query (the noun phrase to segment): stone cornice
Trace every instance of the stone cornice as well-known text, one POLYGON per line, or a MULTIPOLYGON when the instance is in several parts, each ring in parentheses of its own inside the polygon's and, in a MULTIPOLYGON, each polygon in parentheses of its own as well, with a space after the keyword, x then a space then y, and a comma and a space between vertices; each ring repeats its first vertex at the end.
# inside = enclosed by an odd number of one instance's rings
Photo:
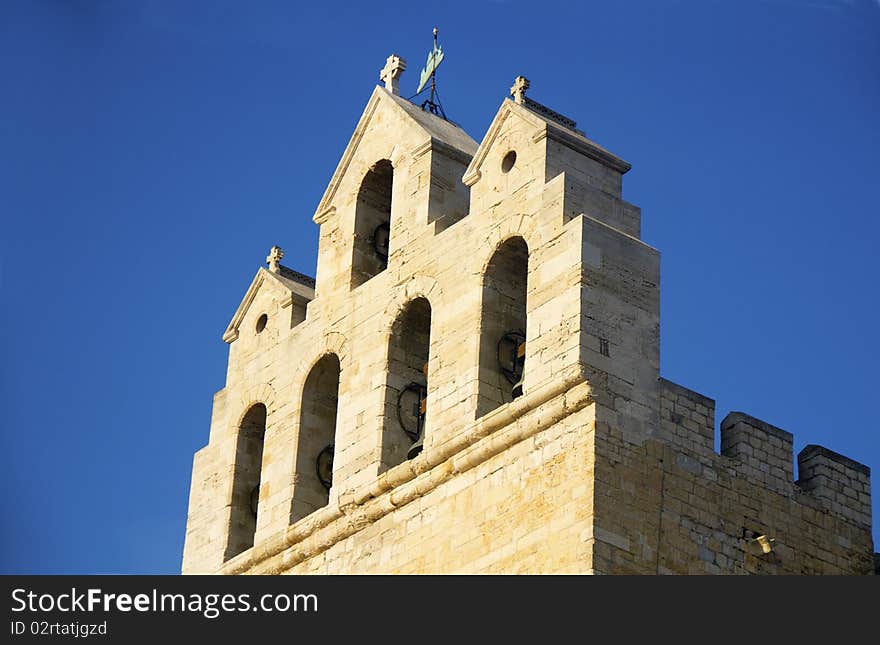
POLYGON ((342 156, 313 217, 313 221, 319 224, 324 223, 335 208, 330 204, 356 152, 358 145, 366 132, 367 127, 379 103, 381 95, 385 91, 377 86, 372 94, 353 134, 342 156))
POLYGON ((498 113, 497 113, 462 178, 463 183, 468 186, 474 185, 481 177, 480 167, 485 159, 492 144, 500 132, 502 126, 511 113, 511 108, 514 104, 509 99, 505 99, 498 113))
POLYGON ((336 210, 335 206, 331 206, 319 211, 313 216, 313 220, 316 224, 320 225, 327 221, 331 217, 335 214, 336 210))
POLYGON ((246 313, 256 296, 260 287, 265 279, 264 269, 260 268, 247 291, 222 337, 223 341, 229 344, 238 338, 239 333, 238 329, 246 313))
POLYGON ((583 155, 593 159, 623 174, 631 169, 631 165, 587 138, 581 134, 568 129, 556 122, 506 98, 494 119, 462 178, 463 183, 468 186, 473 186, 481 177, 480 168, 507 118, 513 113, 522 118, 535 128, 532 139, 536 144, 545 138, 565 146, 583 155))
POLYGON ((429 151, 435 152, 453 160, 458 161, 466 165, 471 162, 472 157, 465 152, 458 149, 438 139, 432 137, 431 139, 413 149, 410 154, 413 159, 417 159, 424 154, 429 151))
POLYGON ((575 135, 564 129, 558 128, 549 123, 546 129, 535 134, 532 139, 536 143, 545 138, 563 145, 583 155, 593 159, 623 174, 629 171, 632 165, 593 142, 575 135))

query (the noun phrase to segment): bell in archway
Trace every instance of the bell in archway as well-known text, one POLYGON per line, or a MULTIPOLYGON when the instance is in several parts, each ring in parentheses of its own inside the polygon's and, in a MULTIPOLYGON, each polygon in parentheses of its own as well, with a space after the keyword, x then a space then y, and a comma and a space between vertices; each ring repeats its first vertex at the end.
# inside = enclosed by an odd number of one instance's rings
POLYGON ((525 375, 524 376, 524 372, 520 377, 517 383, 512 387, 511 394, 513 399, 517 398, 523 394, 523 387, 525 375))
POLYGON ((417 440, 412 445, 409 449, 407 453, 407 459, 409 460, 414 458, 423 450, 424 444, 424 427, 422 427, 417 440))
MULTIPOLYGON (((410 384, 403 390, 398 398, 398 418, 404 430, 409 437, 415 440, 408 450, 407 455, 408 460, 416 457, 422 450, 424 446, 424 436, 425 420, 427 408, 427 386, 415 382, 410 384), (401 417, 402 403, 402 395, 406 392, 416 392, 417 398, 413 401, 412 412, 412 417, 415 418, 415 428, 411 430, 406 428, 401 417)), ((428 365, 426 362, 423 368, 423 372, 427 374, 428 365)))
POLYGON ((334 444, 331 443, 321 450, 316 459, 316 474, 318 479, 324 488, 329 491, 332 486, 333 463, 334 457, 334 444))
POLYGON ((260 484, 258 483, 253 488, 250 493, 249 498, 249 507, 252 514, 255 520, 257 518, 258 510, 260 488, 260 484))

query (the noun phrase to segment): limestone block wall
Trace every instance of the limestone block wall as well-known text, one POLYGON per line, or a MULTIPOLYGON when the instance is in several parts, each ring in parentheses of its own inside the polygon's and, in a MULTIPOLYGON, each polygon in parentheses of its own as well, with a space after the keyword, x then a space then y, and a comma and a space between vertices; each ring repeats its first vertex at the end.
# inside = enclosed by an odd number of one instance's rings
POLYGON ((742 413, 732 413, 722 423, 722 455, 709 449, 708 399, 665 381, 663 401, 663 440, 632 441, 631 435, 602 418, 615 419, 613 411, 597 406, 595 489, 594 511, 597 535, 600 527, 605 538, 594 545, 594 568, 597 573, 680 574, 737 574, 760 573, 793 574, 870 574, 873 568, 873 548, 865 489, 869 488, 867 468, 824 449, 812 447, 802 452, 801 478, 796 484, 792 478, 791 435, 742 413), (830 488, 835 488, 835 507, 825 495, 830 488))
POLYGON ((686 452, 693 452, 699 455, 715 455, 715 401, 705 396, 662 378, 659 382, 660 388, 660 436, 666 442, 686 452))
POLYGON ((594 414, 587 384, 557 387, 538 391, 463 428, 457 443, 436 451, 431 459, 422 456, 391 469, 369 485, 344 494, 337 505, 317 512, 256 548, 229 561, 219 570, 223 573, 546 573, 558 572, 590 573, 594 538, 592 527, 594 414))
POLYGON ((607 407, 615 410, 617 425, 635 437, 647 437, 657 430, 659 423, 659 252, 639 240, 590 217, 584 216, 573 221, 580 225, 582 243, 581 312, 579 331, 581 362, 586 368, 586 378, 597 390, 597 398, 607 407))
POLYGON ((630 169, 630 165, 592 142, 588 145, 566 130, 550 126, 545 131, 544 140, 546 147, 545 181, 565 172, 573 184, 598 190, 612 198, 621 199, 623 174, 630 169))
POLYGON ((738 462, 739 470, 751 479, 762 483, 765 487, 779 491, 786 491, 790 489, 794 480, 793 473, 793 437, 790 433, 740 412, 732 412, 725 417, 721 424, 721 454, 738 462))
POLYGON ((565 180, 564 189, 566 208, 565 216, 569 218, 584 214, 626 234, 636 238, 640 238, 641 223, 641 210, 636 206, 625 201, 618 195, 606 192, 594 186, 576 179, 576 174, 569 171, 564 173, 565 180))
POLYGON ((841 515, 853 523, 869 530, 871 526, 870 470, 866 466, 821 446, 808 445, 798 454, 798 486, 820 501, 823 508, 837 515, 841 515))
MULTIPOLYGON (((231 486, 234 450, 230 442, 215 436, 194 455, 188 509, 183 571, 215 572, 222 564, 229 537, 229 506, 232 494, 231 486)), ((226 389, 215 394, 211 421, 211 428, 226 426, 226 389)))
POLYGON ((470 189, 461 180, 471 156, 450 146, 434 142, 430 149, 431 159, 430 180, 431 184, 428 208, 428 220, 435 223, 435 232, 439 232, 454 224, 467 215, 470 209, 470 189))

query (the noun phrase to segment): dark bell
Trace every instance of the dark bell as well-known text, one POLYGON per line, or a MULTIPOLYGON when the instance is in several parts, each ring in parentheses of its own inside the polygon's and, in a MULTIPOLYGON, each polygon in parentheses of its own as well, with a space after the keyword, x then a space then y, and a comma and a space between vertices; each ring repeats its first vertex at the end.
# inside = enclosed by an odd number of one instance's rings
POLYGON ((318 479, 324 488, 329 491, 332 485, 332 480, 334 453, 334 444, 331 443, 322 450, 318 455, 316 461, 316 472, 318 479))
POLYGON ((249 503, 250 509, 255 520, 257 517, 259 499, 260 485, 258 484, 251 490, 249 498, 249 503))
POLYGON ((372 238, 374 249, 377 255, 384 260, 387 260, 389 253, 390 229, 390 224, 386 222, 378 225, 373 232, 372 238))
POLYGON ((523 373, 520 377, 519 381, 513 386, 511 393, 513 399, 517 398, 523 394, 523 386, 525 377, 523 373))
POLYGON ((407 455, 408 460, 415 458, 423 449, 424 445, 424 429, 422 428, 417 439, 408 450, 407 455))

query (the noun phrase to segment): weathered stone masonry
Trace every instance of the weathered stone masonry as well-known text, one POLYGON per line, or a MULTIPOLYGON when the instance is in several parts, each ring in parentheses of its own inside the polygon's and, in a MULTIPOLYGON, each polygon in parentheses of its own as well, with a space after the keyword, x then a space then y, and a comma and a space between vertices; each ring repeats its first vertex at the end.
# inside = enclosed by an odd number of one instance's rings
POLYGON ((195 454, 183 565, 183 573, 552 573, 872 573, 873 567, 869 468, 818 445, 800 452, 795 482, 791 434, 737 411, 721 421, 721 453, 715 452, 715 402, 659 376, 659 253, 640 239, 640 209, 622 199, 622 177, 631 166, 587 138, 571 120, 525 96, 529 83, 520 77, 479 145, 455 125, 417 107, 397 95, 404 62, 391 56, 375 89, 314 216, 320 230, 316 280, 282 266, 283 251, 273 247, 222 337, 230 346, 226 386, 215 395, 208 445, 195 454))

